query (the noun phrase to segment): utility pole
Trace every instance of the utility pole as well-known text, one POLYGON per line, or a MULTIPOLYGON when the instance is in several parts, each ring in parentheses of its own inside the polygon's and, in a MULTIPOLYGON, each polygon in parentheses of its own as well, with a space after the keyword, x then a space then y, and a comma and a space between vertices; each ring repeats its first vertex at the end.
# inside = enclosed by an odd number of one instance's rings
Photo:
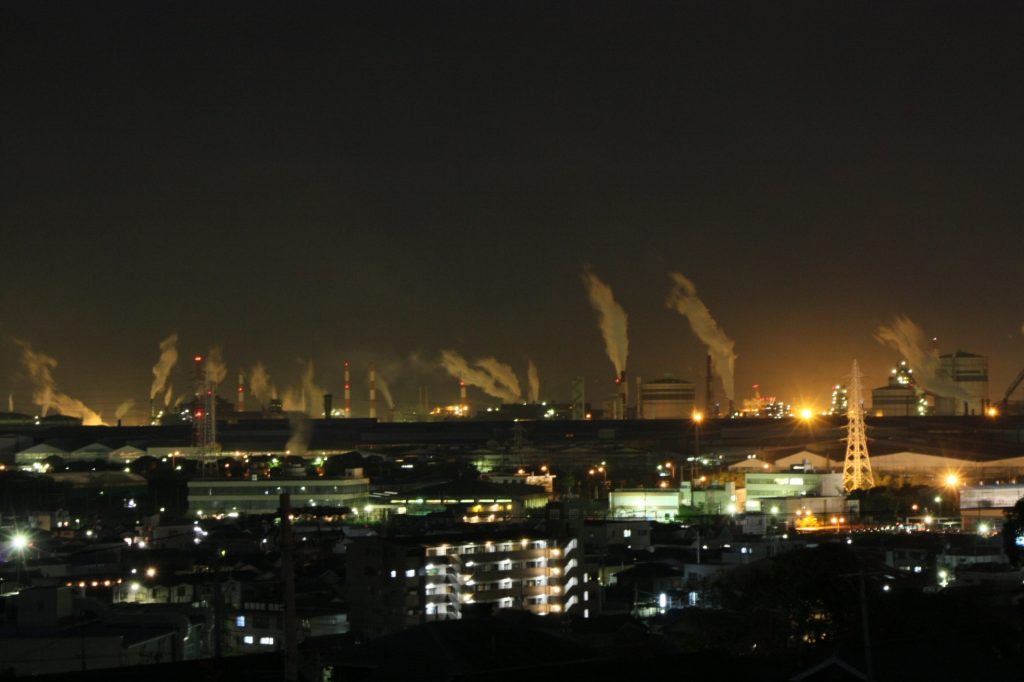
POLYGON ((280 498, 281 542, 281 565, 285 616, 284 621, 284 682, 298 682, 298 658, 297 643, 294 569, 290 497, 290 493, 281 493, 280 498))

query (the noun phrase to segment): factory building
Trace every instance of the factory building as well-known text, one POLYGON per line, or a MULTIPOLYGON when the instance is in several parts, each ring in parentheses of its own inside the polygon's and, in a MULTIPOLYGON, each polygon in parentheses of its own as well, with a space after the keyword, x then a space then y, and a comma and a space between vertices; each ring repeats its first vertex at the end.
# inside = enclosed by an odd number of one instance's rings
POLYGON ((886 386, 876 388, 871 391, 872 401, 871 414, 876 417, 911 416, 919 415, 918 406, 919 400, 916 388, 912 385, 899 383, 894 377, 890 377, 889 382, 886 386))
POLYGON ((346 477, 338 478, 262 479, 255 480, 237 479, 197 479, 188 482, 188 507, 190 512, 200 516, 222 514, 234 512, 252 514, 275 514, 279 507, 279 498, 282 493, 290 493, 293 507, 297 509, 304 507, 318 507, 363 509, 369 500, 369 479, 363 477, 361 468, 346 472, 346 477))
POLYGON ((540 615, 580 612, 587 617, 590 598, 597 596, 585 583, 588 577, 582 573, 582 551, 576 538, 562 539, 532 532, 454 534, 449 537, 368 537, 353 543, 346 552, 349 617, 353 630, 369 638, 399 631, 425 622, 459 619, 479 608, 519 608, 540 615))
POLYGON ((692 382, 666 377, 641 384, 639 397, 640 413, 644 419, 689 419, 694 411, 695 403, 695 388, 692 382))
POLYGON ((971 414, 982 415, 989 402, 988 387, 988 357, 957 350, 953 353, 939 356, 941 371, 966 392, 967 398, 956 400, 943 398, 936 401, 937 414, 971 414))

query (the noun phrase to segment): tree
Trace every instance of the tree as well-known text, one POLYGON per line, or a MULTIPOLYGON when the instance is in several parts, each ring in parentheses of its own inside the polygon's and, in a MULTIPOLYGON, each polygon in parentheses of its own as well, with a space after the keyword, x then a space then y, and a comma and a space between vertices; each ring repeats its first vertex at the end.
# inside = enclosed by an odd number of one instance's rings
POLYGON ((1018 542, 1024 534, 1024 498, 1022 498, 1010 509, 1005 512, 1006 521, 1004 523, 1002 533, 1003 549, 1011 564, 1015 567, 1019 567, 1024 559, 1024 553, 1018 542))

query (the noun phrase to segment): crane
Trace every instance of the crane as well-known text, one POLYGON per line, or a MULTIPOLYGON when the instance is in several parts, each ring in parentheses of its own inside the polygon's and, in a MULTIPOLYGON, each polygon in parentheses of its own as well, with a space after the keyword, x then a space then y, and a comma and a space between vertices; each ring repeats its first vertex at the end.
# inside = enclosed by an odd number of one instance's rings
POLYGON ((1024 380, 1024 368, 1018 374, 1005 393, 1002 402, 1002 409, 1004 413, 1007 412, 1009 398, 1024 380))

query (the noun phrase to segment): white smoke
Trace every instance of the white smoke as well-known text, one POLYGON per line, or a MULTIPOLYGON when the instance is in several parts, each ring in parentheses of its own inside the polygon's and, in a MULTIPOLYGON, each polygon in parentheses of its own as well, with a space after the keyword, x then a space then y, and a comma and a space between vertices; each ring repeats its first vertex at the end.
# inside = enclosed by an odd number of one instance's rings
POLYGON ((227 368, 223 361, 221 351, 219 347, 212 347, 207 355, 205 362, 205 367, 206 379, 215 387, 221 383, 227 376, 227 368))
POLYGON ((673 282, 673 286, 666 301, 667 306, 674 309, 687 318, 694 333, 706 347, 712 358, 713 369, 722 382, 728 400, 734 400, 734 374, 736 355, 734 351, 734 343, 725 333, 711 315, 707 307, 697 295, 695 285, 682 274, 674 272, 669 275, 673 282))
POLYGON ((176 346, 178 338, 177 333, 173 333, 168 337, 159 343, 160 352, 160 356, 157 362, 152 369, 154 377, 151 387, 150 396, 150 400, 154 400, 167 386, 168 379, 171 371, 178 359, 178 352, 176 346))
POLYGON ((283 400, 283 409, 287 412, 297 412, 309 416, 318 417, 322 416, 324 390, 314 382, 314 364, 310 360, 306 365, 303 372, 300 385, 286 390, 283 400))
POLYGON ((308 416, 303 412, 298 411, 294 412, 288 412, 288 417, 290 428, 290 436, 285 449, 292 455, 300 456, 305 454, 308 448, 311 436, 311 422, 308 416))
POLYGON ((82 419, 82 424, 88 426, 105 425, 100 416, 80 401, 60 392, 52 375, 52 371, 58 364, 55 359, 41 352, 35 352, 27 342, 15 339, 16 343, 22 348, 21 361, 28 371, 34 387, 33 402, 41 408, 41 415, 45 416, 51 407, 61 414, 82 419))
POLYGON ((270 377, 262 363, 257 363, 252 369, 249 376, 249 382, 250 392, 253 397, 262 404, 265 400, 277 398, 277 389, 270 380, 270 377))
POLYGON ((939 396, 969 401, 971 397, 963 387, 942 371, 940 359, 928 350, 926 338, 922 330, 906 316, 897 316, 890 325, 880 325, 875 333, 876 340, 898 351, 906 360, 913 372, 916 383, 921 389, 939 396))
POLYGON ((536 366, 532 360, 528 360, 528 365, 527 376, 529 388, 529 399, 531 403, 536 404, 539 402, 540 386, 539 374, 536 366))
POLYGON ((492 397, 498 398, 507 403, 513 403, 520 400, 518 393, 500 381, 488 371, 479 366, 473 367, 459 354, 450 350, 442 350, 440 364, 451 375, 469 385, 476 386, 492 397))
POLYGON ((617 376, 626 370, 628 351, 627 317, 622 307, 615 301, 611 288, 597 277, 592 271, 589 265, 585 265, 581 277, 586 289, 591 304, 598 314, 598 322, 605 343, 607 355, 614 366, 617 376))
POLYGON ((378 374, 376 379, 377 383, 377 387, 385 401, 388 405, 389 409, 394 410, 395 404, 388 385, 384 379, 378 374))
POLYGON ((476 360, 475 365, 492 376, 497 384, 502 386, 516 396, 515 401, 517 402, 521 400, 522 393, 519 381, 513 369, 508 365, 503 363, 492 357, 487 357, 476 360))
POLYGON ((135 405, 135 399, 128 399, 117 406, 115 413, 115 418, 120 421, 135 405))
POLYGON ((169 385, 164 397, 164 403, 165 407, 169 407, 172 403, 173 393, 173 388, 169 385))

